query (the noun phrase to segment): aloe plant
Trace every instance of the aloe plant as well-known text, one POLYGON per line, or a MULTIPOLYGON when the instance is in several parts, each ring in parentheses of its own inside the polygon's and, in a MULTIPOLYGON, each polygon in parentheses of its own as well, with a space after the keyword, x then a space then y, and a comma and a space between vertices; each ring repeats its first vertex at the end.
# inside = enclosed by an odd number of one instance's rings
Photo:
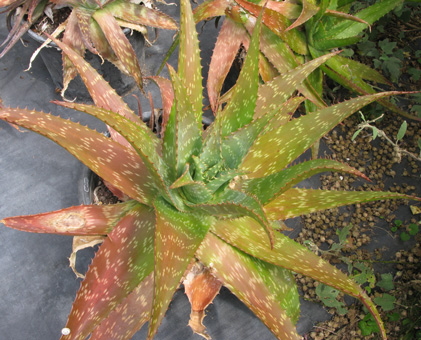
MULTIPOLYGON (((361 33, 380 18, 404 2, 401 0, 382 0, 352 15, 348 12, 354 0, 290 0, 280 1, 270 0, 266 1, 250 0, 207 0, 196 8, 194 12, 196 22, 216 17, 225 16, 215 47, 213 62, 210 66, 208 85, 209 99, 214 112, 222 101, 219 96, 223 83, 240 47, 248 48, 250 38, 249 34, 253 28, 256 18, 265 5, 263 20, 261 50, 259 65, 262 80, 267 81, 296 67, 302 63, 327 54, 334 49, 340 49, 358 42, 362 37, 361 33)), ((391 85, 389 81, 377 71, 359 62, 337 54, 314 71, 298 89, 309 99, 306 103, 306 112, 312 112, 326 105, 323 100, 323 79, 325 75, 357 94, 372 94, 377 92, 367 81, 391 85)), ((393 111, 408 118, 420 120, 382 97, 378 102, 393 111)))
POLYGON ((298 295, 292 272, 304 274, 359 299, 373 315, 385 339, 385 329, 375 306, 361 287, 339 270, 280 232, 283 220, 311 212, 359 202, 388 199, 421 199, 397 193, 376 191, 356 192, 299 189, 294 186, 304 179, 324 171, 340 171, 365 178, 361 172, 344 164, 326 159, 318 159, 288 166, 307 149, 342 120, 368 103, 398 92, 381 93, 359 97, 292 120, 290 115, 305 98, 292 96, 296 88, 315 69, 335 55, 331 54, 317 58, 259 86, 258 72, 260 17, 253 32, 248 53, 238 81, 226 106, 218 109, 215 121, 208 129, 202 131, 202 79, 197 35, 189 0, 181 0, 180 52, 177 72, 169 66, 171 80, 153 77, 163 93, 164 124, 159 140, 97 73, 72 48, 59 41, 55 41, 79 71, 94 100, 95 105, 60 102, 56 103, 95 116, 108 125, 113 139, 79 124, 37 111, 24 109, 0 108, 0 118, 44 135, 65 148, 105 180, 130 197, 127 201, 113 205, 92 205, 72 207, 50 213, 5 218, 2 222, 8 227, 31 232, 71 235, 106 236, 89 269, 74 302, 62 339, 128 339, 148 321, 148 340, 154 337, 176 289, 182 280, 192 307, 190 325, 195 332, 209 338, 202 323, 205 308, 214 299, 222 284, 226 286, 256 314, 278 339, 300 339, 294 327, 300 313, 298 295))

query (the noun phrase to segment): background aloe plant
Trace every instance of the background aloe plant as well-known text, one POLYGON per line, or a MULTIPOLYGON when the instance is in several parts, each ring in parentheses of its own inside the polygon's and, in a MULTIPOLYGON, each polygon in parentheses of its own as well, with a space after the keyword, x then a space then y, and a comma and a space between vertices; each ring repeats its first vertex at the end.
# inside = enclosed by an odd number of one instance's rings
POLYGON ((191 325, 195 331, 207 336, 202 324, 203 310, 214 297, 222 284, 236 294, 265 324, 280 339, 299 339, 294 326, 299 314, 298 295, 291 271, 307 275, 360 299, 374 316, 385 338, 385 332, 376 308, 361 288, 340 271, 278 231, 282 226, 276 222, 306 213, 354 203, 391 198, 420 199, 392 192, 350 192, 301 189, 293 187, 305 178, 324 171, 341 171, 364 177, 358 170, 331 160, 321 159, 288 166, 310 146, 342 120, 363 106, 379 98, 398 93, 392 92, 359 97, 293 120, 290 114, 305 98, 291 96, 295 89, 313 70, 334 55, 327 55, 297 67, 285 75, 259 86, 258 70, 260 18, 253 33, 248 55, 236 86, 227 105, 218 111, 214 124, 203 132, 201 124, 202 112, 201 70, 197 36, 188 0, 181 1, 180 55, 177 74, 170 66, 171 81, 159 77, 153 78, 162 89, 165 115, 163 135, 161 141, 150 131, 91 67, 71 48, 59 41, 55 41, 78 69, 95 102, 95 106, 60 102, 56 103, 96 116, 111 128, 113 139, 73 122, 32 110, 0 108, 0 119, 36 131, 61 145, 102 177, 131 198, 123 203, 106 206, 80 206, 37 215, 12 217, 2 220, 5 225, 19 230, 74 235, 106 236, 89 269, 78 293, 63 334, 63 339, 84 339, 90 334, 95 338, 129 339, 145 322, 149 321, 148 339, 154 337, 172 297, 181 280, 185 282, 186 292, 192 305, 191 325))
MULTIPOLYGON (((326 54, 335 49, 343 48, 359 41, 362 37, 361 33, 380 18, 405 1, 401 0, 382 0, 352 15, 348 13, 355 0, 312 0, 284 1, 208 0, 197 7, 194 12, 196 23, 216 17, 225 16, 215 48, 213 61, 210 66, 208 88, 210 104, 215 112, 220 101, 219 95, 222 85, 241 46, 248 48, 249 42, 249 34, 253 28, 256 18, 266 3, 263 17, 262 38, 260 48, 261 53, 259 63, 260 74, 263 81, 267 81, 296 67, 304 61, 308 61, 326 54)), ((305 104, 307 112, 312 112, 326 105, 323 100, 323 79, 325 75, 347 88, 359 94, 371 94, 377 92, 367 81, 391 85, 391 83, 377 71, 359 62, 337 54, 313 72, 298 88, 308 99, 305 104)), ((396 113, 409 118, 418 119, 382 97, 378 102, 396 113)))

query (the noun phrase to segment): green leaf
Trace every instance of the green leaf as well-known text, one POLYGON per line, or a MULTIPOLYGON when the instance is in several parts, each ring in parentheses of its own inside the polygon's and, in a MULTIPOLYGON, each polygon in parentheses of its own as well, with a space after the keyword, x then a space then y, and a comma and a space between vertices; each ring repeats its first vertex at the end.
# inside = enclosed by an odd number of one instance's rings
POLYGON ((390 321, 396 321, 400 320, 401 316, 401 314, 399 313, 395 312, 393 313, 388 315, 389 322, 390 321))
POLYGON ((402 140, 407 130, 407 127, 408 125, 406 121, 404 121, 401 125, 397 134, 396 139, 398 141, 402 140))
POLYGON ((374 302, 378 305, 385 311, 389 311, 394 309, 394 304, 396 300, 397 299, 393 296, 385 293, 381 296, 377 297, 374 298, 374 302))
POLYGON ((90 337, 93 339, 112 339, 127 340, 131 339, 138 330, 149 320, 152 305, 154 277, 152 273, 142 281, 95 329, 90 337))
POLYGON ((174 91, 176 107, 175 120, 176 141, 173 147, 176 148, 176 155, 177 161, 175 170, 177 176, 181 176, 187 163, 191 163, 193 155, 197 156, 200 152, 202 140, 201 134, 202 128, 197 125, 197 115, 194 108, 189 100, 189 95, 181 80, 172 68, 169 66, 174 91))
POLYGON ((371 314, 367 314, 362 320, 358 322, 358 327, 360 328, 362 336, 368 336, 374 333, 379 333, 380 331, 378 325, 377 325, 375 320, 371 314))
POLYGON ((180 5, 180 46, 178 64, 178 75, 185 88, 193 109, 193 113, 196 118, 197 129, 202 129, 202 107, 203 103, 201 66, 199 44, 193 15, 189 0, 181 0, 180 5))
POLYGON ((251 193, 257 197, 262 204, 266 204, 297 184, 306 179, 316 174, 329 171, 348 173, 368 179, 365 175, 359 171, 345 164, 335 161, 327 159, 317 159, 294 165, 286 169, 266 177, 242 180, 239 185, 239 190, 251 193))
POLYGON ((303 116, 288 123, 269 133, 263 134, 258 137, 249 151, 240 167, 240 170, 246 172, 250 178, 261 177, 267 176, 284 168, 339 123, 347 117, 364 106, 374 101, 386 96, 400 93, 398 92, 387 92, 355 98, 345 102, 322 109, 311 114, 303 116))
POLYGON ((378 129, 376 127, 372 127, 373 135, 373 140, 375 140, 378 135, 378 129))
POLYGON ((78 236, 79 235, 106 235, 112 230, 119 220, 125 216, 128 211, 133 209, 136 205, 136 201, 131 200, 124 203, 111 205, 94 205, 76 206, 52 212, 38 214, 34 215, 20 216, 6 218, 0 221, 8 227, 19 230, 37 233, 48 233, 78 236))
POLYGON ((410 240, 410 235, 408 233, 404 232, 403 231, 400 235, 400 239, 405 242, 410 240))
POLYGON ((149 175, 148 171, 137 153, 106 137, 102 134, 76 123, 52 115, 48 115, 42 112, 28 110, 0 108, 0 118, 11 123, 21 126, 36 132, 52 140, 67 150, 106 181, 109 182, 130 197, 142 203, 151 204, 151 199, 156 193, 156 188, 150 186, 147 179, 149 175))
POLYGON ((385 39, 381 41, 380 40, 378 44, 379 46, 383 51, 385 53, 388 55, 393 55, 393 51, 396 47, 397 46, 397 42, 390 42, 389 39, 385 39))
POLYGON ((349 224, 349 225, 345 227, 340 230, 338 229, 336 232, 339 238, 339 242, 342 244, 345 244, 350 234, 350 229, 352 228, 352 224, 349 224))
POLYGON ((392 192, 370 191, 331 191, 312 189, 305 189, 291 188, 281 195, 263 207, 269 219, 273 220, 286 219, 314 212, 341 206, 358 203, 389 199, 411 199, 421 201, 421 198, 406 195, 392 192))
POLYGON ((393 275, 391 273, 387 273, 385 274, 381 274, 381 280, 376 285, 386 291, 388 291, 394 289, 393 279, 393 275))
POLYGON ((375 306, 360 287, 343 273, 331 265, 309 250, 295 242, 288 237, 278 232, 274 233, 274 239, 273 250, 268 245, 265 236, 254 220, 248 217, 232 220, 225 220, 219 221, 210 228, 212 232, 227 242, 246 253, 262 260, 310 277, 321 282, 344 292, 361 300, 374 316, 382 330, 382 334, 385 335, 384 328, 382 322, 375 306))
POLYGON ((351 139, 353 142, 359 134, 363 129, 361 128, 357 130, 353 135, 351 139))
POLYGON ((346 314, 348 310, 345 307, 344 303, 341 301, 337 300, 337 295, 338 297, 339 292, 338 290, 323 284, 319 284, 316 288, 316 291, 315 289, 317 295, 320 299, 327 307, 331 307, 336 308, 337 312, 342 315, 346 314))
POLYGON ((151 339, 155 335, 168 307, 174 293, 178 286, 183 275, 192 259, 194 254, 206 235, 213 220, 210 216, 197 213, 189 213, 177 211, 163 199, 158 197, 154 202, 156 217, 155 252, 155 270, 154 297, 151 318, 149 322, 148 339, 151 339))
POLYGON ((289 26, 286 30, 288 31, 297 27, 305 23, 306 22, 317 13, 319 9, 313 1, 303 0, 302 0, 303 8, 302 6, 302 11, 300 15, 294 23, 289 26))
POLYGON ((413 223, 411 223, 408 228, 409 228, 409 234, 413 236, 416 236, 414 235, 418 234, 419 230, 419 226, 417 224, 413 223))
POLYGON ((297 320, 299 315, 299 303, 297 290, 293 279, 289 271, 264 262, 244 253, 228 244, 212 234, 208 234, 203 243, 196 254, 202 262, 213 269, 216 276, 241 300, 250 308, 279 339, 300 339, 295 330, 294 324, 297 320))
POLYGON ((85 339, 94 329, 105 318, 146 278, 153 272, 154 258, 154 233, 155 217, 153 211, 144 206, 139 206, 124 217, 103 242, 95 256, 73 304, 66 327, 70 329, 73 338, 85 339))

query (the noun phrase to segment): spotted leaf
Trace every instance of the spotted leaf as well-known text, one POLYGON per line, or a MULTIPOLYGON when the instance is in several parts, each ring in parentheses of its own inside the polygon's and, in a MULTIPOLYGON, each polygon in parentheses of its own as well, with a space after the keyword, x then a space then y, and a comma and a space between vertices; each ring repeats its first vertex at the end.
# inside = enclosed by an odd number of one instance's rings
POLYGON ((225 15, 225 11, 228 7, 234 0, 207 0, 196 7, 194 11, 193 10, 194 15, 194 19, 196 23, 200 21, 206 20, 212 18, 225 15))
POLYGON ((105 180, 112 184, 130 197, 139 201, 147 204, 151 202, 151 197, 155 196, 156 189, 150 186, 145 180, 148 175, 148 171, 139 156, 133 151, 95 131, 76 123, 43 113, 31 110, 0 108, 0 118, 11 123, 24 127, 40 134, 52 140, 67 150, 82 162, 105 180))
POLYGON ((344 119, 362 107, 374 101, 386 96, 399 94, 401 92, 386 92, 382 93, 355 98, 345 102, 325 108, 291 121, 275 130, 271 130, 269 133, 259 136, 250 149, 239 170, 246 172, 250 178, 263 177, 279 171, 284 168, 335 126, 344 119), (271 149, 266 146, 271 144, 271 149))
POLYGON ((156 217, 155 256, 155 272, 154 295, 151 317, 149 324, 148 335, 148 339, 152 339, 156 333, 175 291, 195 252, 205 236, 213 220, 210 216, 196 213, 183 213, 178 211, 161 198, 157 198, 154 202, 156 217))
POLYGON ((202 104, 203 106, 201 65, 199 45, 193 14, 191 8, 190 1, 186 0, 180 0, 180 7, 180 57, 178 63, 178 75, 186 88, 187 94, 192 105, 193 112, 196 118, 197 125, 198 129, 202 130, 202 104))
POLYGON ((286 30, 287 31, 288 31, 297 27, 304 24, 306 22, 317 13, 319 9, 312 1, 302 0, 302 5, 303 5, 301 14, 300 15, 294 23, 289 26, 286 30))
POLYGON ((112 230, 118 221, 126 215, 126 213, 136 205, 136 201, 127 201, 129 202, 112 205, 94 205, 76 206, 52 212, 38 214, 34 215, 20 216, 6 218, 0 222, 11 228, 23 231, 38 233, 47 233, 69 235, 75 236, 80 235, 106 235, 112 230))
POLYGON ((111 340, 130 340, 139 329, 149 320, 152 303, 153 293, 153 285, 154 281, 152 273, 143 280, 95 329, 92 334, 92 339, 111 340))
POLYGON ((197 252, 197 256, 203 263, 211 268, 213 273, 241 300, 255 313, 274 334, 279 339, 300 339, 293 324, 297 321, 299 315, 298 302, 298 294, 293 277, 289 271, 259 260, 246 254, 220 239, 216 236, 209 233, 197 252))
POLYGON ((272 200, 303 180, 316 174, 329 171, 338 172, 342 172, 368 179, 365 175, 356 169, 345 164, 335 161, 327 159, 317 159, 308 161, 294 165, 286 169, 263 178, 247 179, 242 181, 238 188, 246 192, 250 192, 257 196, 262 204, 264 204, 272 200))
POLYGON ((86 338, 114 309, 118 307, 129 294, 135 290, 137 286, 153 272, 154 258, 154 237, 155 215, 149 207, 139 206, 126 215, 111 232, 100 247, 78 292, 65 328, 70 329, 70 335, 62 336, 62 340, 76 339, 81 340, 86 338))
POLYGON ((174 99, 174 93, 172 85, 171 80, 161 77, 156 76, 148 78, 154 81, 158 86, 160 90, 161 94, 163 110, 162 120, 161 127, 161 134, 164 135, 167 124, 173 103, 174 99))
POLYGON ((384 327, 377 310, 375 306, 360 286, 335 267, 331 265, 309 250, 277 231, 274 235, 274 245, 272 250, 265 241, 265 237, 254 220, 248 217, 244 217, 236 220, 230 220, 218 221, 218 223, 211 227, 211 231, 228 243, 248 254, 264 261, 310 277, 321 282, 333 287, 361 300, 364 304, 374 316, 386 340, 384 327))
POLYGON ((388 199, 415 199, 421 201, 419 198, 398 193, 375 191, 330 191, 311 189, 305 189, 291 188, 264 206, 264 209, 269 219, 277 220, 290 218, 314 212, 333 208, 345 205, 388 199))
POLYGON ((224 21, 218 36, 212 56, 211 62, 209 68, 207 87, 210 103, 213 111, 216 112, 218 107, 218 97, 225 79, 238 52, 244 35, 248 34, 244 27, 227 17, 224 21))

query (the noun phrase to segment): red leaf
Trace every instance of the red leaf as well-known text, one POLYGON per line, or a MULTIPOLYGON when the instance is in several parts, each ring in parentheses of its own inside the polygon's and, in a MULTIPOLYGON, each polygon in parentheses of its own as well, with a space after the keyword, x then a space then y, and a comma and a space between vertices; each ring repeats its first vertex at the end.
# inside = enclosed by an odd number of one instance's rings
POLYGON ((106 235, 113 229, 115 225, 130 209, 134 207, 134 200, 126 203, 111 205, 89 205, 72 207, 52 212, 38 214, 34 215, 20 216, 6 218, 1 222, 11 228, 23 231, 38 233, 48 233, 68 235, 106 235))

